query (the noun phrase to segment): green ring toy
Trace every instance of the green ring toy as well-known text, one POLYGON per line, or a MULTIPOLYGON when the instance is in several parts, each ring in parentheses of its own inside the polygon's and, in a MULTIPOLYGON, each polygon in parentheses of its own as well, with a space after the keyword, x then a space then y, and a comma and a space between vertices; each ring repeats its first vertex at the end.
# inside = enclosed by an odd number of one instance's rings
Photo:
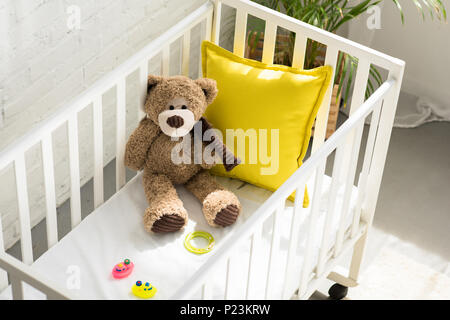
POLYGON ((215 244, 215 241, 212 235, 207 232, 203 231, 194 231, 196 232, 189 233, 186 237, 184 243, 185 248, 189 251, 196 254, 204 254, 210 252, 213 248, 215 244), (199 237, 206 239, 208 242, 208 246, 205 248, 196 248, 191 245, 190 241, 195 238, 196 238, 199 237))

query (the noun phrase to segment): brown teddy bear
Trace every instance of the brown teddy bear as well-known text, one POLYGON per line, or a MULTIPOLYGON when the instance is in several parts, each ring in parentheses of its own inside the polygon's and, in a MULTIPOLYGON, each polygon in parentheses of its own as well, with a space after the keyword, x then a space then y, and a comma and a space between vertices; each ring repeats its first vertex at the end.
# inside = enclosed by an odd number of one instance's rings
MULTIPOLYGON (((191 134, 196 123, 200 123, 203 130, 211 128, 202 116, 208 106, 215 98, 218 92, 215 80, 203 78, 195 80, 182 76, 166 77, 154 76, 150 75, 148 79, 148 92, 144 108, 146 115, 132 134, 127 142, 125 154, 125 165, 134 170, 144 170, 143 177, 144 191, 149 204, 144 216, 144 226, 146 230, 158 233, 175 232, 184 227, 188 219, 188 214, 177 194, 174 184, 182 184, 199 199, 203 206, 203 213, 209 225, 216 227, 225 227, 234 223, 239 215, 241 210, 240 202, 235 195, 218 184, 208 171, 214 165, 204 161, 178 164, 174 163, 172 156, 173 150, 180 142, 175 139, 191 134)), ((239 160, 234 157, 224 146, 222 142, 214 136, 211 141, 222 144, 224 165, 228 171, 238 164, 239 160)), ((194 159, 195 148, 191 148, 191 155, 194 159)), ((206 144, 202 141, 203 149, 206 144)), ((190 140, 194 143, 195 138, 190 140)))

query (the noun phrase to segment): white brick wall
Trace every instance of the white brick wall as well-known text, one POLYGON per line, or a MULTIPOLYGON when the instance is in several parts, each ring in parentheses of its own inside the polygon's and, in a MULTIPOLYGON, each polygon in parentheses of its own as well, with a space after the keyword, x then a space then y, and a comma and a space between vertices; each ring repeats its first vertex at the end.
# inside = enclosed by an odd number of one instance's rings
MULTIPOLYGON (((51 114, 59 107, 83 91, 103 75, 114 68, 185 16, 203 4, 205 0, 0 0, 0 150, 14 141, 51 114), (78 5, 81 10, 81 30, 68 30, 66 8, 71 5, 78 5)), ((3 223, 5 246, 9 247, 18 239, 17 208, 12 167, 0 172, 0 211, 3 223)), ((38 223, 46 213, 42 191, 43 183, 40 148, 36 145, 26 154, 27 172, 32 225, 38 223)), ((58 204, 67 199, 69 189, 66 128, 61 127, 54 134, 55 179, 58 204)), ((91 116, 88 109, 80 114, 80 159, 82 184, 92 178, 92 145, 91 116)), ((112 159, 115 152, 114 132, 115 128, 115 93, 114 88, 104 95, 104 135, 105 139, 104 158, 106 163, 112 159)), ((127 87, 127 121, 131 130, 137 120, 135 110, 138 99, 136 89, 137 74, 131 74, 127 87)), ((179 48, 176 44, 173 54, 173 74, 178 73, 176 59, 179 48)), ((155 59, 150 64, 150 72, 159 73, 159 62, 155 59)), ((194 36, 192 40, 198 47, 199 39, 194 36)), ((195 67, 192 76, 197 76, 195 67)))

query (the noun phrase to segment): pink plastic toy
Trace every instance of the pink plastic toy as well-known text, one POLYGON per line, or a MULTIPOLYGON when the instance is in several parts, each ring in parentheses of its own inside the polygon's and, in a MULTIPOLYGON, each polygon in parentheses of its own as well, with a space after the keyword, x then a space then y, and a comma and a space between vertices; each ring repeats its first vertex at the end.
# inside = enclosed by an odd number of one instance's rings
POLYGON ((134 268, 134 264, 128 259, 125 259, 123 262, 116 264, 112 271, 112 274, 114 278, 119 279, 124 278, 130 275, 134 268))

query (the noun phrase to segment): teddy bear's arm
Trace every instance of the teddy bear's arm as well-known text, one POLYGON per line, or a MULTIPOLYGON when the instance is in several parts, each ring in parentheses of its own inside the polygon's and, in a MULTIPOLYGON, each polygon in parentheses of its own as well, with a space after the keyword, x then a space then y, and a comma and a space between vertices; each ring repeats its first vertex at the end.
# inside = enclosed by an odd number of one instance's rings
MULTIPOLYGON (((212 135, 210 139, 211 142, 204 142, 203 149, 207 146, 204 144, 211 144, 214 148, 214 150, 221 150, 221 159, 225 169, 228 172, 241 163, 241 160, 234 155, 226 146, 221 140, 219 136, 212 131, 211 133, 212 135)), ((202 128, 202 135, 199 139, 203 140, 203 133, 208 130, 213 129, 212 125, 203 117, 201 117, 200 121, 202 128)), ((203 160, 200 166, 205 169, 210 169, 215 165, 215 161, 214 163, 205 162, 203 156, 202 158, 203 160)), ((215 152, 212 153, 217 156, 215 152)))
POLYGON ((137 171, 142 169, 145 163, 146 158, 148 150, 152 143, 159 133, 159 127, 154 124, 150 119, 144 118, 139 124, 139 125, 134 131, 131 135, 126 145, 124 160, 125 166, 137 171))

